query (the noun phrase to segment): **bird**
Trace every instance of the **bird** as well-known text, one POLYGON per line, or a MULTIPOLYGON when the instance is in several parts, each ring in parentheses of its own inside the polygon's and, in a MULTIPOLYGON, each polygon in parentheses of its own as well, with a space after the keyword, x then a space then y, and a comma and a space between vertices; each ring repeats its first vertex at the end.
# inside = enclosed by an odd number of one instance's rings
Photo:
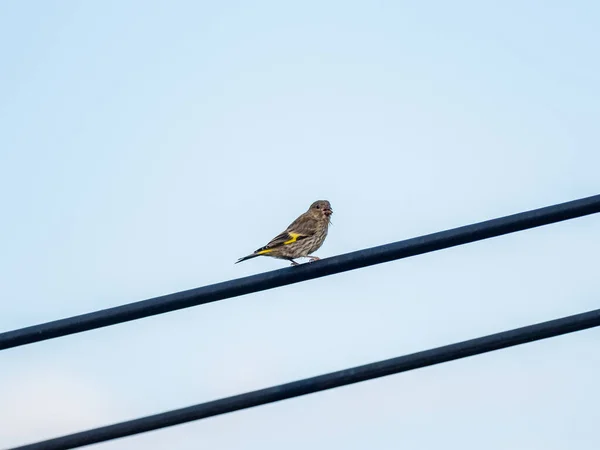
POLYGON ((321 247, 327 235, 330 222, 330 218, 333 213, 329 200, 318 200, 313 202, 307 211, 301 215, 293 222, 281 233, 274 238, 266 245, 256 250, 251 254, 237 260, 235 264, 260 256, 267 256, 291 261, 292 266, 299 265, 294 259, 302 257, 309 257, 311 262, 321 259, 311 255, 321 247))

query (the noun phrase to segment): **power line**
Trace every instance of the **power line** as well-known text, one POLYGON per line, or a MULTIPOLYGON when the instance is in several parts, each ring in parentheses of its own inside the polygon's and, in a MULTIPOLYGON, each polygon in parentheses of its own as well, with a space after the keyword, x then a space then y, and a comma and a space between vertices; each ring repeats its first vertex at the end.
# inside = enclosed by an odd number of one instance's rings
POLYGON ((600 326, 600 309, 592 311, 494 334, 403 356, 267 388, 146 417, 88 430, 48 440, 13 448, 12 450, 62 450, 71 449, 150 431, 279 401, 334 388, 442 363, 535 341, 600 326))
POLYGON ((369 266, 452 247, 600 212, 600 194, 585 198, 477 223, 461 227, 324 259, 313 263, 273 271, 184 291, 94 312, 40 324, 7 332, 0 333, 0 350, 11 348, 121 323, 238 296, 270 289, 369 266))

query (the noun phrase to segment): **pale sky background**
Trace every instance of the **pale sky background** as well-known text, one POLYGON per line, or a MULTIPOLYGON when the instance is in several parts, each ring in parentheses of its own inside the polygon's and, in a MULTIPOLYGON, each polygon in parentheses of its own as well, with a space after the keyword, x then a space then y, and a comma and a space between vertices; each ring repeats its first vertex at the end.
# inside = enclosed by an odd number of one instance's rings
MULTIPOLYGON (((593 1, 538 1, 236 2, 119 0, 83 1, 12 1, 0 2, 0 236, 0 331, 4 331, 287 266, 266 257, 234 266, 235 260, 267 242, 317 199, 329 199, 334 209, 333 228, 318 255, 325 257, 600 193, 600 58, 600 3, 593 1)), ((593 216, 483 242, 6 351, 0 352, 0 448, 151 414, 597 308, 600 216, 593 216)), ((596 450, 599 418, 600 330, 592 330, 98 445, 98 449, 240 449, 596 450)))

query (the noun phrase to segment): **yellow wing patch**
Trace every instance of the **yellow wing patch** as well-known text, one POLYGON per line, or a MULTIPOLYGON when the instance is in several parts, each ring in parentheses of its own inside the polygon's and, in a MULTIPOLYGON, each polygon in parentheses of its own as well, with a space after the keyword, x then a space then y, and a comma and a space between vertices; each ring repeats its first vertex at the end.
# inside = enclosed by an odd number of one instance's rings
POLYGON ((297 240, 301 235, 297 233, 289 232, 287 233, 292 237, 289 240, 284 242, 283 245, 288 245, 293 243, 297 241, 297 240))
POLYGON ((273 249, 264 249, 266 250, 262 250, 258 252, 256 253, 260 255, 261 255, 269 253, 273 251, 273 249))

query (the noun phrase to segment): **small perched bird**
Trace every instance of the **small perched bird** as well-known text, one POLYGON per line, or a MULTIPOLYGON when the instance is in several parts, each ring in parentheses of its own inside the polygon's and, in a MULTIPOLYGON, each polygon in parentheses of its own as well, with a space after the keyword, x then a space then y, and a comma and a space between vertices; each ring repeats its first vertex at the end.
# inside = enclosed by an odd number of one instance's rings
POLYGON ((267 256, 291 261, 292 267, 299 264, 293 259, 303 257, 310 257, 310 262, 320 259, 310 255, 320 248, 326 238, 332 213, 332 209, 329 201, 323 200, 319 200, 314 202, 307 211, 297 218, 293 223, 288 226, 286 230, 274 238, 265 246, 258 249, 253 253, 238 260, 236 264, 240 262, 260 256, 267 256))

